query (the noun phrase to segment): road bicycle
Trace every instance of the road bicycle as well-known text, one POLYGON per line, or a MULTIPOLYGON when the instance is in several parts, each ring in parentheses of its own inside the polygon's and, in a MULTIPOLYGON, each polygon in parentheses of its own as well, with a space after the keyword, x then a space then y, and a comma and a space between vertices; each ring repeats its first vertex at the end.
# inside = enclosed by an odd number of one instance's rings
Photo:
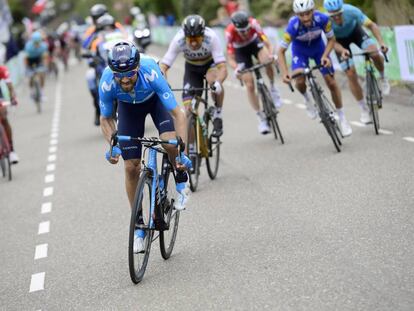
MULTIPOLYGON (((11 150, 10 142, 9 141, 4 127, 0 121, 0 165, 2 173, 2 178, 8 178, 9 181, 13 180, 12 179, 12 164, 9 157, 11 150)), ((0 108, 3 107, 10 105, 10 103, 5 101, 0 101, 0 108)))
POLYGON ((173 166, 169 160, 167 152, 159 145, 164 144, 169 144, 177 146, 179 154, 184 149, 184 145, 181 140, 172 140, 164 141, 157 138, 123 136, 114 134, 111 140, 111 147, 110 154, 112 154, 112 148, 120 141, 130 141, 141 143, 144 147, 142 166, 141 173, 137 187, 134 202, 131 213, 129 236, 128 256, 130 277, 133 283, 137 284, 142 280, 145 273, 149 258, 152 242, 159 238, 160 248, 162 257, 166 260, 171 256, 177 235, 180 213, 173 207, 176 200, 177 193, 176 188, 175 171, 173 166), (144 239, 144 251, 140 253, 134 253, 135 230, 143 230, 145 234, 144 239), (160 170, 157 161, 158 155, 162 155, 160 170), (157 236, 155 232, 160 232, 157 236))
MULTIPOLYGON (((271 64, 275 64, 275 59, 270 61, 262 64, 258 64, 240 71, 238 72, 241 74, 249 72, 254 72, 256 77, 256 86, 262 102, 264 112, 266 116, 268 123, 270 124, 276 140, 280 137, 281 144, 284 144, 284 139, 282 134, 280 128, 277 118, 279 112, 275 105, 269 90, 265 83, 261 73, 260 69, 267 66, 271 64)), ((279 70, 277 66, 276 68, 279 73, 279 70)))
MULTIPOLYGON (((382 99, 383 101, 382 93, 375 75, 374 67, 370 56, 378 52, 363 52, 361 53, 352 54, 352 56, 363 56, 365 59, 364 69, 365 71, 365 84, 366 102, 369 109, 373 124, 376 135, 378 135, 380 130, 379 115, 378 110, 382 108, 382 99)), ((383 54, 386 62, 388 62, 388 58, 386 54, 383 54)), ((346 60, 348 69, 350 68, 349 63, 349 59, 346 60)))
POLYGON ((37 112, 40 113, 42 112, 42 104, 41 106, 42 98, 42 91, 40 79, 41 79, 40 74, 44 72, 46 70, 41 66, 36 66, 31 68, 31 73, 32 75, 30 79, 31 79, 31 96, 35 103, 36 104, 37 112))
MULTIPOLYGON (((342 145, 341 138, 343 138, 338 124, 338 120, 335 112, 336 110, 330 101, 326 97, 322 88, 318 83, 313 73, 314 70, 319 70, 324 67, 321 65, 317 65, 311 68, 304 68, 303 72, 298 73, 292 76, 292 80, 300 76, 304 76, 308 81, 316 109, 321 120, 321 122, 324 126, 334 145, 337 152, 341 152, 341 147, 342 145)), ((289 86, 292 92, 295 92, 290 82, 289 86)))
POLYGON ((171 89, 174 91, 186 91, 190 94, 194 94, 191 100, 191 105, 187 111, 188 129, 188 136, 186 149, 190 158, 192 161, 192 168, 189 172, 190 189, 193 193, 197 190, 200 172, 201 163, 203 158, 205 159, 209 178, 213 181, 216 177, 218 172, 220 159, 220 146, 222 143, 220 137, 214 136, 213 133, 214 126, 213 125, 214 116, 216 109, 216 104, 212 105, 209 105, 209 100, 208 91, 214 90, 213 87, 208 87, 208 83, 205 78, 203 88, 171 89), (196 95, 197 92, 204 92, 204 98, 200 95, 196 95), (191 143, 194 148, 189 148, 191 143))

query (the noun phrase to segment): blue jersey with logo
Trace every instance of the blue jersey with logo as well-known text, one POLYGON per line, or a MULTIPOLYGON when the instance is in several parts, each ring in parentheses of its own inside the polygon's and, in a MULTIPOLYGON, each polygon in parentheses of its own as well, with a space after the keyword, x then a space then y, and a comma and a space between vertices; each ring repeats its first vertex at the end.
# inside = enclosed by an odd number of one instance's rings
POLYGON ((311 47, 320 47, 322 41, 322 33, 323 31, 328 39, 334 36, 331 22, 328 16, 318 11, 314 11, 312 25, 311 27, 305 27, 301 22, 298 16, 294 16, 290 19, 287 27, 284 34, 281 42, 281 46, 287 49, 290 43, 292 43, 292 49, 307 49, 311 47))
POLYGON ((341 38, 345 38, 351 35, 354 30, 357 26, 366 26, 372 22, 361 10, 354 6, 347 4, 343 4, 343 11, 342 16, 343 22, 341 25, 336 23, 333 19, 332 26, 333 30, 336 37, 341 38))
POLYGON ((155 60, 147 56, 141 54, 140 66, 139 68, 137 81, 133 90, 128 93, 122 90, 119 84, 115 80, 112 71, 108 66, 104 71, 99 84, 99 94, 101 115, 105 117, 111 117, 113 110, 113 104, 114 100, 118 100, 120 105, 127 104, 140 104, 146 102, 155 95, 159 97, 160 100, 165 107, 169 111, 173 110, 177 105, 175 98, 167 82, 161 72, 158 65, 155 60))
POLYGON ((47 52, 48 50, 48 45, 44 42, 43 41, 38 44, 37 46, 35 45, 33 40, 29 40, 25 45, 25 49, 24 49, 26 53, 28 58, 33 59, 39 58, 43 56, 43 54, 47 52))

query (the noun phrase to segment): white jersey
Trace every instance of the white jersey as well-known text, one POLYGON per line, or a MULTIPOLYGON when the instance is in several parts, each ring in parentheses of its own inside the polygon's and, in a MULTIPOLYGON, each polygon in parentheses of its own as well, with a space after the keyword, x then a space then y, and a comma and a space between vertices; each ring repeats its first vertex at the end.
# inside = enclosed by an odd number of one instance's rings
POLYGON ((186 43, 185 35, 182 29, 177 33, 170 44, 167 52, 164 56, 161 62, 162 63, 170 67, 171 67, 176 58, 180 52, 183 52, 185 60, 189 63, 195 65, 201 66, 206 64, 213 60, 215 64, 217 64, 225 62, 225 59, 222 47, 219 39, 216 33, 210 27, 206 27, 202 44, 200 48, 196 50, 191 49, 186 43))

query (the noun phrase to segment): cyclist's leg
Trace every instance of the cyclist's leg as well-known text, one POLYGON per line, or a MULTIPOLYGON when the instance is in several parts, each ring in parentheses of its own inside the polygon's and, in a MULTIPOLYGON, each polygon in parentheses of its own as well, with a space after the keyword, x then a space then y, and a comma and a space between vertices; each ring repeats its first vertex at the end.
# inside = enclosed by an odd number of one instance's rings
MULTIPOLYGON (((223 133, 222 109, 223 105, 224 97, 224 89, 223 87, 221 93, 217 95, 213 93, 212 96, 214 100, 216 108, 214 112, 213 120, 213 124, 214 128, 213 131, 213 135, 217 137, 221 136, 223 133)), ((212 67, 207 71, 206 76, 207 81, 209 85, 212 85, 217 79, 218 74, 218 70, 216 67, 212 67)), ((222 66, 226 64, 220 64, 222 66)))
MULTIPOLYGON (((270 89, 273 101, 276 108, 280 108, 282 105, 280 94, 279 90, 275 87, 274 82, 275 73, 274 72, 274 66, 275 65, 271 64, 267 66, 266 67, 266 73, 269 79, 270 85, 270 89)), ((267 47, 265 46, 259 49, 259 45, 257 51, 255 55, 259 60, 260 63, 264 63, 269 61, 271 60, 271 56, 267 47)))
POLYGON ((0 122, 3 126, 5 130, 6 136, 9 142, 10 147, 11 151, 14 151, 12 137, 12 131, 11 126, 8 120, 7 115, 7 108, 5 107, 0 107, 0 122))
MULTIPOLYGON (((212 85, 217 79, 217 70, 216 66, 209 68, 206 73, 206 79, 209 85, 212 85)), ((220 95, 217 95, 213 94, 216 107, 222 108, 224 100, 224 87, 220 95)))
MULTIPOLYGON (((135 137, 141 137, 144 135, 145 127, 145 118, 148 112, 149 105, 145 103, 138 105, 132 105, 134 104, 120 102, 118 108, 118 135, 125 135, 135 137)), ((122 156, 124 160, 125 178, 125 183, 127 195, 131 206, 133 205, 137 185, 139 178, 141 167, 141 151, 142 149, 141 144, 130 142, 118 142, 122 151, 122 156)))

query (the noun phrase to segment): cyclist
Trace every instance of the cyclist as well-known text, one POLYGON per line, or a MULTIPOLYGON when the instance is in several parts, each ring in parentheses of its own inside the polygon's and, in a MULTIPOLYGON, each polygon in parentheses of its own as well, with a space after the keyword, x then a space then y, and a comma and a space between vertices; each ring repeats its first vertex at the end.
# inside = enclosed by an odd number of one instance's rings
MULTIPOLYGON (((264 63, 273 59, 273 47, 265 34, 257 20, 249 16, 247 12, 243 11, 237 11, 231 15, 231 22, 226 28, 225 33, 227 44, 227 49, 229 64, 234 69, 236 77, 242 80, 246 86, 248 95, 248 99, 258 118, 259 122, 258 130, 262 134, 266 134, 270 133, 270 128, 265 115, 260 106, 259 100, 255 92, 255 87, 253 74, 249 72, 240 75, 239 71, 253 66, 252 56, 258 59, 260 63, 264 63)), ((279 93, 274 84, 274 74, 273 65, 266 66, 266 72, 271 84, 271 94, 276 108, 280 108, 282 104, 279 93)))
MULTIPOLYGON (((48 67, 48 47, 47 43, 43 39, 42 35, 38 30, 31 35, 30 40, 26 43, 25 47, 26 57, 26 64, 29 77, 30 75, 29 86, 32 87, 33 85, 33 80, 34 74, 38 74, 40 78, 40 86, 42 91, 45 81, 45 71, 44 69, 48 67)), ((43 92, 40 93, 43 94, 43 92)))
MULTIPOLYGON (((381 50, 384 54, 387 53, 388 49, 384 42, 378 26, 365 15, 360 9, 348 4, 344 4, 343 0, 324 0, 324 6, 332 21, 333 30, 337 40, 336 49, 340 54, 344 53, 351 56, 350 44, 353 43, 366 52, 372 52, 371 57, 380 74, 383 94, 388 96, 390 92, 390 86, 388 80, 385 76, 384 69, 384 59, 379 55, 375 41, 364 31, 363 26, 371 30, 380 45, 381 50)), ((342 61, 341 66, 347 75, 351 91, 361 108, 361 116, 360 118, 362 123, 370 123, 371 119, 369 113, 369 109, 364 99, 363 90, 358 80, 358 76, 352 58, 347 61, 342 61)))
MULTIPOLYGON (((12 136, 12 129, 7 117, 7 107, 3 107, 0 105, 0 121, 4 128, 6 132, 7 138, 10 144, 11 151, 9 155, 10 162, 13 164, 17 164, 19 160, 18 154, 14 151, 14 146, 12 136)), ((1 66, 2 60, 0 63, 0 79, 5 81, 8 89, 12 105, 17 105, 16 95, 11 81, 8 69, 6 66, 1 66)), ((0 87, 0 103, 2 102, 4 98, 0 87)))
MULTIPOLYGON (((313 59, 317 65, 322 64, 324 68, 320 70, 331 93, 332 98, 337 110, 342 135, 346 137, 352 135, 352 130, 345 116, 342 101, 342 95, 334 76, 329 55, 335 44, 335 38, 330 21, 328 16, 319 12, 314 10, 315 5, 313 0, 293 0, 293 10, 296 15, 290 19, 282 40, 278 55, 284 82, 288 83, 292 80, 288 71, 285 54, 291 42, 292 44, 292 75, 300 72, 305 68, 309 66, 309 59, 313 59), (323 31, 328 39, 326 46, 322 38, 323 31)), ((308 116, 313 119, 317 119, 317 113, 312 101, 312 97, 307 90, 305 77, 298 77, 296 80, 296 87, 300 93, 304 96, 307 108, 308 116)))
MULTIPOLYGON (((175 36, 171 43, 167 52, 164 56, 160 63, 161 70, 165 76, 180 52, 183 52, 185 60, 185 69, 183 85, 185 89, 192 88, 203 88, 204 77, 207 79, 208 83, 214 87, 213 95, 217 104, 213 122, 214 127, 212 135, 218 137, 223 134, 222 110, 224 97, 223 83, 227 76, 226 62, 220 41, 216 33, 210 28, 205 26, 205 21, 200 15, 189 15, 184 20, 182 24, 182 28, 175 36)), ((189 91, 184 91, 182 95, 183 105, 187 106, 191 103, 192 95, 189 91)), ((201 95, 201 91, 195 93, 201 95)))
MULTIPOLYGON (((109 141, 116 128, 116 124, 113 115, 113 101, 118 100, 118 134, 139 137, 144 135, 146 115, 150 114, 159 132, 161 140, 175 139, 177 135, 185 140, 187 129, 185 110, 178 106, 172 92, 154 59, 144 55, 141 58, 135 45, 127 41, 121 41, 113 47, 108 56, 109 67, 105 69, 99 84, 99 93, 101 113, 101 128, 105 137, 109 141)), ((111 155, 107 152, 106 158, 113 164, 117 163, 121 154, 124 160, 127 196, 132 207, 140 173, 141 153, 141 145, 121 141, 118 146, 114 147, 111 155)), ((187 200, 186 189, 187 174, 183 169, 191 167, 191 162, 185 154, 181 152, 181 164, 176 161, 177 149, 170 145, 163 146, 168 152, 171 162, 176 165, 177 170, 176 175, 178 198, 175 208, 179 210, 184 209, 187 200)), ((137 229, 134 245, 134 252, 142 252, 144 232, 137 229)))

